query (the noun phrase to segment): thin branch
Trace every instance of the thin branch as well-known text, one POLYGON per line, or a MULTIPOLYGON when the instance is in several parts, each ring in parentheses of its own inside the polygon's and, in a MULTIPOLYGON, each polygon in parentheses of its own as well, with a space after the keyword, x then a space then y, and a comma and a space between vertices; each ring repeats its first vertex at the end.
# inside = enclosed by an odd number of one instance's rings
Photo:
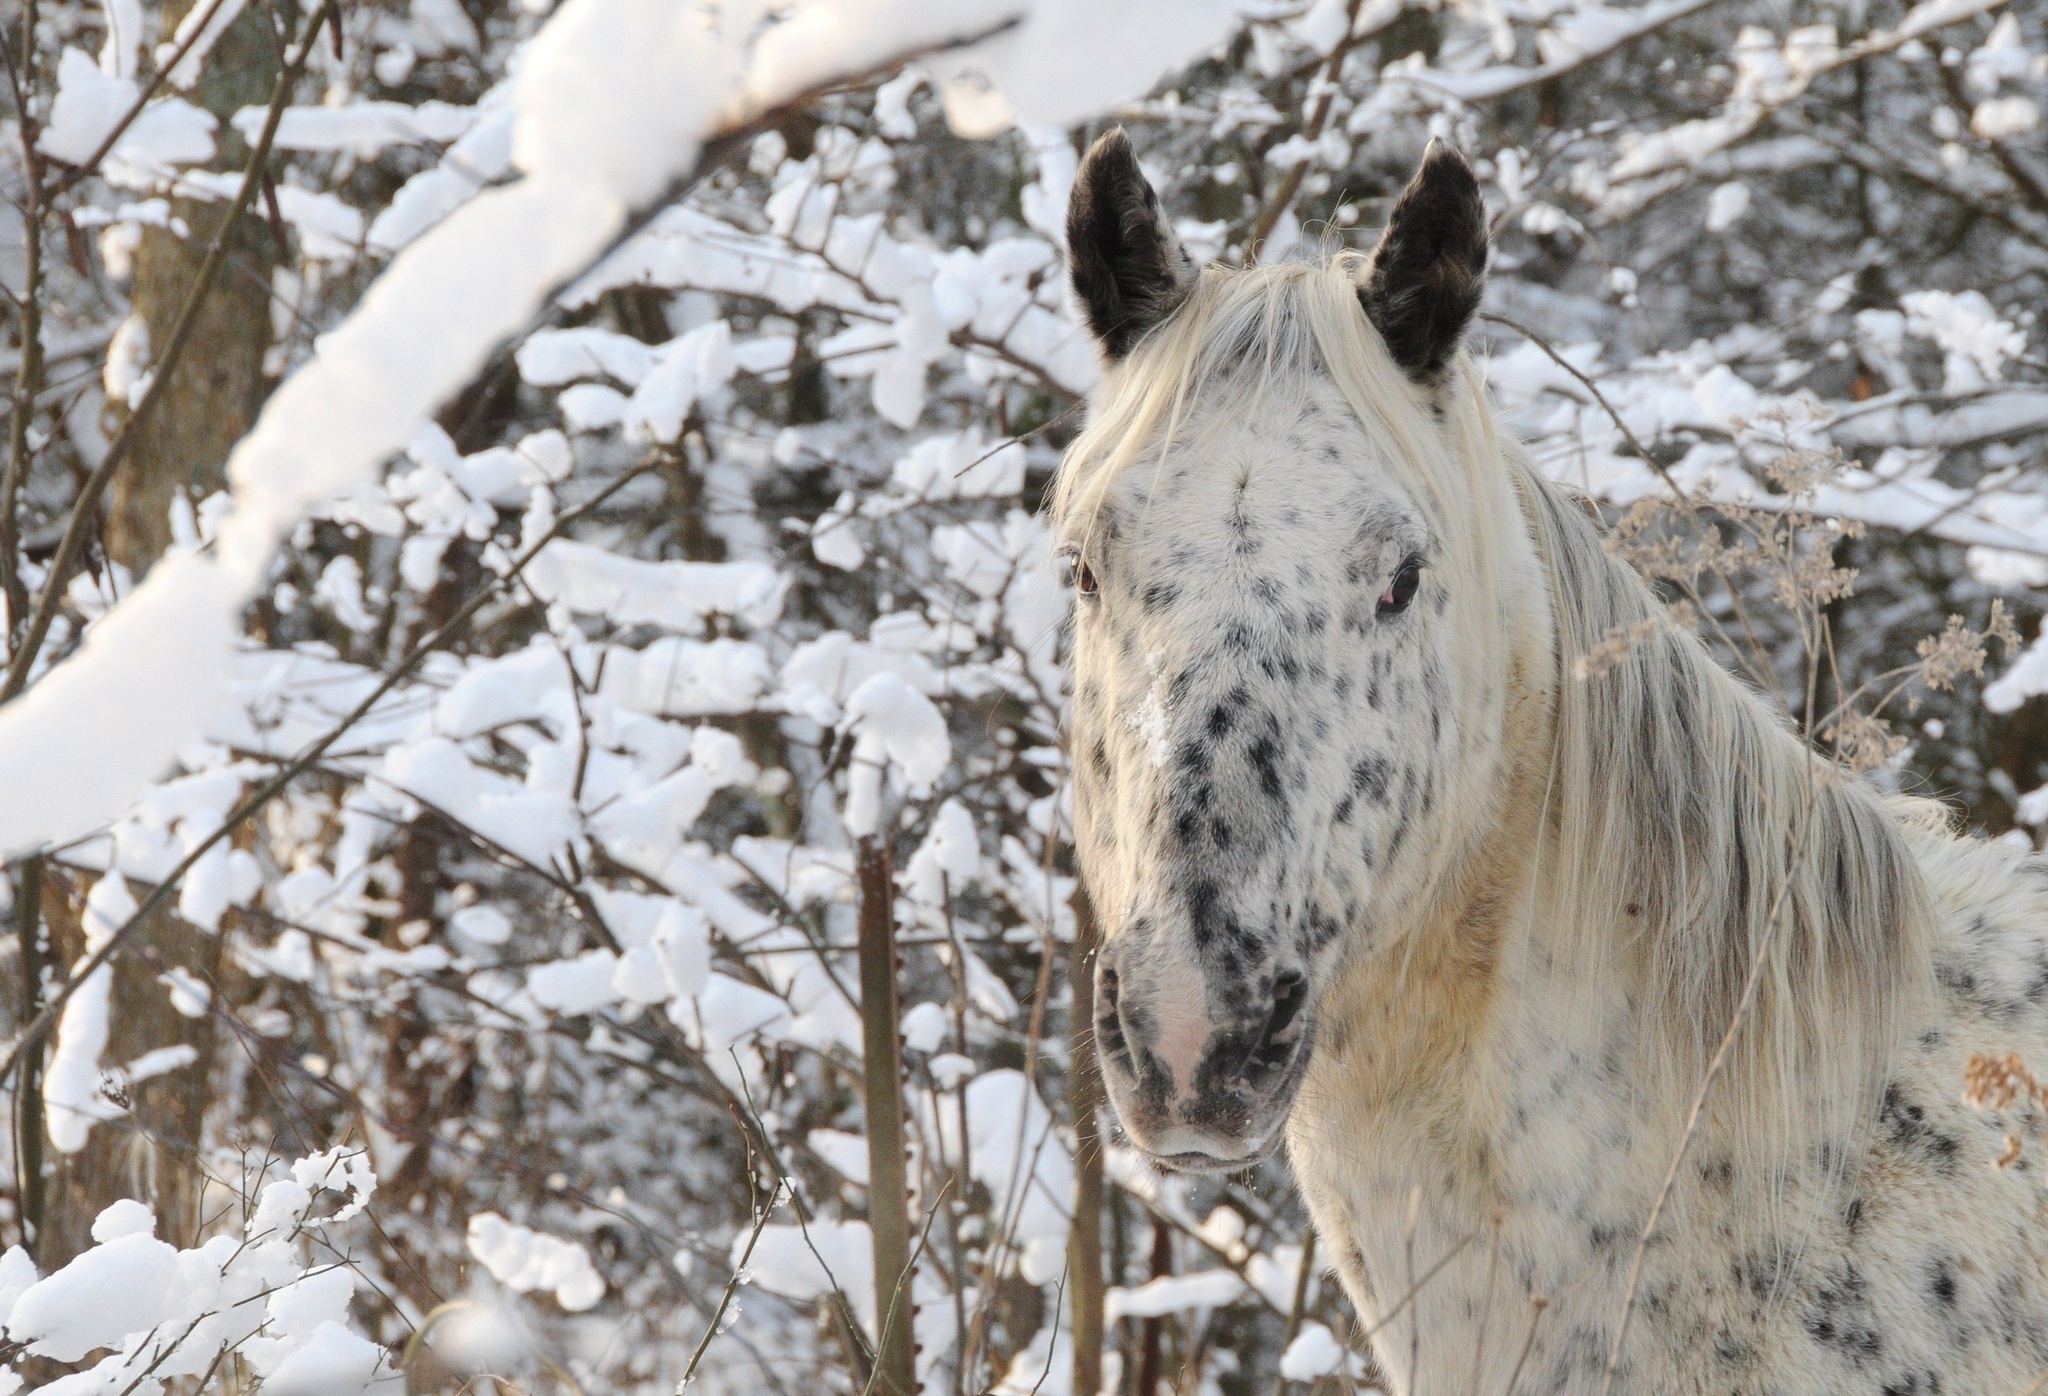
MULTIPOLYGON (((1304 1228, 1301 1240, 1301 1252, 1294 1292, 1283 1335, 1282 1352, 1292 1345, 1301 1329, 1312 1279, 1316 1241, 1316 1234, 1312 1224, 1304 1228)), ((1272 1396, 1283 1396, 1287 1378, 1276 1370, 1272 1396)))
POLYGON ((916 1384, 912 1323, 896 1321, 897 1302, 912 1286, 902 1086, 901 1029, 898 995, 899 963, 894 941, 894 885, 886 833, 862 838, 857 845, 858 919, 865 1115, 869 1162, 869 1215, 876 1296, 889 1295, 889 1319, 878 1326, 871 1383, 879 1379, 887 1396, 914 1396, 916 1384))
POLYGON ((1584 387, 1598 405, 1613 422, 1630 446, 1661 478, 1680 502, 1691 508, 1690 496, 1641 440, 1592 379, 1569 361, 1541 335, 1532 329, 1508 317, 1483 312, 1479 318, 1500 325, 1520 335, 1538 348, 1584 387))
POLYGON ((676 1388, 679 1392, 686 1389, 711 1342, 721 1332, 721 1325, 736 1290, 744 1280, 748 1263, 780 1197, 783 1185, 779 1182, 769 1200, 760 1208, 741 1254, 721 1292, 718 1302, 703 1334, 688 1361, 676 1388))
POLYGON ((1548 1298, 1540 1293, 1533 1293, 1530 1297, 1530 1317, 1523 1344, 1514 1367, 1511 1372, 1505 1390, 1505 1396, 1512 1396, 1534 1346, 1536 1331, 1541 1317, 1549 1303, 1548 1298))
MULTIPOLYGON (((1316 102, 1300 134, 1303 140, 1313 142, 1319 139, 1325 129, 1333 104, 1343 63, 1358 36, 1355 31, 1362 0, 1347 0, 1344 34, 1333 47, 1318 78, 1316 102)), ((1279 187, 1256 219, 1245 243, 1244 260, 1247 265, 1256 264, 1265 242, 1280 218, 1291 205, 1305 178, 1312 160, 1305 156, 1296 160, 1283 177, 1279 187)))
POLYGON ((802 1239, 831 1286, 832 1297, 854 1353, 857 1379, 864 1381, 871 1377, 874 1354, 867 1344, 848 1296, 812 1239, 809 1228, 810 1216, 795 1180, 791 1178, 777 1151, 773 1137, 752 1097, 745 1073, 736 1051, 728 1047, 740 1085, 740 1094, 765 1156, 778 1181, 786 1186, 802 1239))
POLYGON ((1428 1284, 1480 1234, 1479 1228, 1467 1232, 1419 1277, 1414 1279, 1396 1303, 1370 1328, 1358 1336, 1357 1343, 1367 1342, 1394 1321, 1419 1295, 1428 1284))

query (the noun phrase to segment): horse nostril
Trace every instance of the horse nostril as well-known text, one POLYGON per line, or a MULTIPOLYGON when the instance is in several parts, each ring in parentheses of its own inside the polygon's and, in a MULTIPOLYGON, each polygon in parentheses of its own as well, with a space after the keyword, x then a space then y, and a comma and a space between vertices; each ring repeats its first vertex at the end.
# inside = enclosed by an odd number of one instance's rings
POLYGON ((1287 1030, 1299 1015, 1306 1002, 1306 979, 1301 973, 1290 971, 1277 975, 1274 991, 1274 1006, 1266 1034, 1271 1037, 1287 1030))
POLYGON ((1301 973, 1289 971, 1276 976, 1273 1005, 1257 1046, 1247 1060, 1246 1071, 1269 1071, 1284 1065, 1293 1052, 1297 1041, 1294 1028, 1306 1003, 1306 979, 1301 973))
POLYGON ((1104 966, 1099 975, 1096 1021, 1097 1042, 1102 1058, 1122 1058, 1128 1057, 1128 1048, 1122 1026, 1119 1008, 1119 979, 1115 970, 1104 966))

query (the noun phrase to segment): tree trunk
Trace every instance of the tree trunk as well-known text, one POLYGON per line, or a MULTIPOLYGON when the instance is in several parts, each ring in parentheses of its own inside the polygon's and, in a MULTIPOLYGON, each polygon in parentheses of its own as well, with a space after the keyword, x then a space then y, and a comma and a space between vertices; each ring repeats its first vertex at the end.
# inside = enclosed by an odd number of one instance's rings
MULTIPOLYGON (((159 976, 166 965, 183 968, 203 982, 215 980, 224 959, 220 937, 185 924, 168 905, 152 913, 140 936, 155 964, 134 953, 114 958, 109 1041, 101 1062, 110 1069, 156 1049, 187 1044, 199 1054, 196 1062, 135 1086, 127 1115, 95 1126, 83 1150, 53 1159, 36 1261, 47 1272, 91 1245, 91 1222, 112 1201, 132 1197, 154 1208, 159 1237, 183 1247, 197 1244, 204 1193, 201 1147, 216 1033, 211 1014, 190 1020, 176 1011, 159 976)), ((228 262, 202 306, 164 397, 110 487, 105 528, 106 553, 138 579, 169 545, 171 503, 182 492, 195 502, 222 486, 227 453, 252 424, 266 390, 262 365, 271 340, 271 275, 278 253, 272 231, 255 217, 230 230, 228 262)), ((170 212, 188 226, 187 236, 148 226, 136 255, 132 311, 147 325, 152 346, 164 345, 226 215, 226 204, 174 199, 170 212)), ((267 102, 277 78, 277 50, 263 11, 252 6, 221 36, 195 95, 218 119, 216 169, 244 169, 249 150, 227 120, 243 106, 267 102)), ((83 950, 77 903, 52 876, 43 902, 58 964, 70 965, 83 950)), ((192 0, 171 0, 163 10, 163 33, 170 34, 192 0)))
MULTIPOLYGON (((99 1212, 113 1201, 131 1197, 152 1207, 157 1217, 156 1235, 179 1246, 192 1246, 198 1239, 203 1182, 199 1152, 214 1042, 212 1016, 189 1021, 174 1011, 157 969, 135 954, 114 958, 109 1035, 101 1063, 110 1070, 158 1048, 184 1044, 194 1048, 197 1061, 131 1087, 127 1114, 95 1125, 83 1149, 71 1154, 50 1153, 42 1229, 34 1257, 46 1273, 93 1245, 90 1229, 99 1212)), ((183 923, 170 910, 160 909, 146 922, 143 939, 160 961, 191 967, 202 981, 218 973, 219 939, 183 923)), ((54 874, 47 879, 42 908, 56 964, 70 967, 85 951, 80 912, 85 884, 54 874)))
MULTIPOLYGON (((227 262, 202 308, 154 418, 111 483, 105 539, 108 555, 138 577, 170 545, 169 512, 175 494, 187 490, 195 502, 223 486, 226 454, 252 424, 266 391, 262 365, 271 340, 271 275, 279 257, 273 233, 260 218, 247 217, 232 231, 227 262)), ((224 202, 172 200, 170 212, 190 229, 184 238, 166 228, 146 227, 136 253, 132 310, 147 326, 151 346, 164 345, 227 210, 224 202)), ((218 119, 216 169, 245 169, 249 151, 228 120, 242 107, 267 103, 278 74, 276 49, 262 10, 251 6, 221 35, 194 96, 218 119)), ((170 34, 193 0, 172 0, 163 7, 163 33, 170 34)))

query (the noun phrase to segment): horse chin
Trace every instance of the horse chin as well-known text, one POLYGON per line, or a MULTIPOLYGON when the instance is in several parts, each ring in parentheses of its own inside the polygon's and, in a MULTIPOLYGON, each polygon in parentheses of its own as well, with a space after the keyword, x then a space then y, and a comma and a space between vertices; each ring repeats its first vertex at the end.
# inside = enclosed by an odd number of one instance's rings
POLYGON ((1265 1142, 1248 1153, 1239 1156, 1223 1157, 1200 1151, 1162 1154, 1142 1149, 1148 1159, 1163 1170, 1177 1173, 1199 1175, 1222 1175, 1240 1172, 1254 1167, 1273 1157, 1279 1151, 1285 1132, 1277 1127, 1265 1142))
POLYGON ((1284 1145, 1286 1120, 1291 1110, 1293 1091, 1291 1087, 1275 1105, 1266 1125, 1255 1133, 1240 1138, 1187 1141, 1184 1132, 1180 1140, 1154 1140, 1149 1144, 1133 1139, 1142 1154, 1163 1170, 1187 1174, 1219 1175, 1235 1173, 1256 1167, 1274 1156, 1284 1145), (1195 1142, 1197 1147, 1178 1149, 1152 1147, 1155 1143, 1195 1142))
POLYGON ((1285 1143, 1285 1127, 1306 1072, 1308 1051, 1299 1052, 1286 1078, 1270 1089, 1255 1111, 1263 1123, 1240 1134, 1217 1135, 1198 1127, 1134 1123, 1126 1114, 1113 1089, 1110 1102, 1124 1128, 1125 1139, 1162 1170, 1187 1174, 1224 1175, 1254 1168, 1276 1155, 1285 1143))

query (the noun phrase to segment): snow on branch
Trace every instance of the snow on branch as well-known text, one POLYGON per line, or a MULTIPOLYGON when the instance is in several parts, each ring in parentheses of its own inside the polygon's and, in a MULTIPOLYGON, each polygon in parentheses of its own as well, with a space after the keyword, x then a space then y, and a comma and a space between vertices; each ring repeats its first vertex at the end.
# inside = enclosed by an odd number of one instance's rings
POLYGON ((513 93, 512 155, 523 177, 479 194, 404 249, 310 363, 280 387, 228 463, 235 501, 210 550, 167 559, 89 635, 80 652, 0 714, 0 788, 37 794, 0 808, 0 850, 13 852, 76 835, 114 814, 198 732, 228 692, 239 609, 259 584, 277 542, 315 503, 364 483, 515 332, 618 238, 629 217, 695 169, 706 142, 814 89, 940 49, 964 48, 943 60, 959 82, 977 73, 1013 115, 1062 122, 1139 87, 1221 35, 1228 14, 1220 4, 1093 5, 822 0, 803 5, 733 4, 706 16, 662 0, 569 0, 530 44, 513 93))

